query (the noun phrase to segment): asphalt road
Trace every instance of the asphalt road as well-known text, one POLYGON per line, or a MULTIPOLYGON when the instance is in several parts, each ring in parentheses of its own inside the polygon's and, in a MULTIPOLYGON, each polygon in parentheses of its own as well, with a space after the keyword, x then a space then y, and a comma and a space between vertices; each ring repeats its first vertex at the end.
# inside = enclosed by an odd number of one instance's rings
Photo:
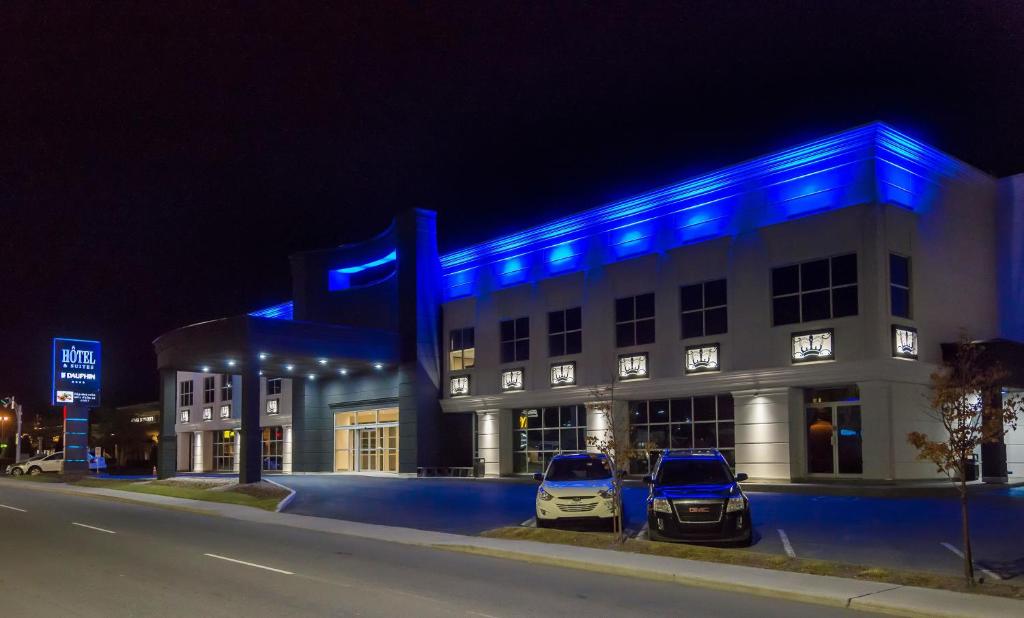
MULTIPOLYGON (((756 537, 752 551, 781 554, 790 551, 798 557, 827 559, 867 565, 909 568, 959 575, 962 571, 961 559, 953 550, 961 548, 959 503, 953 497, 877 497, 821 496, 749 491, 756 537)), ((489 528, 519 525, 533 517, 536 483, 511 480, 390 478, 344 475, 299 475, 274 478, 299 491, 287 512, 365 522, 476 535, 489 528)), ((974 548, 978 566, 1007 580, 1024 579, 1024 535, 1019 531, 1024 518, 1024 487, 973 495, 971 512, 974 548)), ((646 489, 635 485, 624 492, 627 527, 638 533, 644 527, 646 489)))
POLYGON ((739 594, 409 546, 98 499, 47 493, 5 486, 0 491, 0 541, 6 566, 0 574, 0 591, 5 615, 144 616, 288 616, 292 615, 383 616, 621 616, 830 616, 855 615, 852 611, 739 594))

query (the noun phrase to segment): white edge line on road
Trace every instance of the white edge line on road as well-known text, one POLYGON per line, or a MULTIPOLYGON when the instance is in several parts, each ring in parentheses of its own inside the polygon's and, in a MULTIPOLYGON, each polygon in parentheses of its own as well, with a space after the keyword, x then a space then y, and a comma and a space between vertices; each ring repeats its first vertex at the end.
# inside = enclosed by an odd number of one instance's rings
MULTIPOLYGON (((940 544, 963 560, 965 556, 961 551, 952 545, 948 543, 944 542, 940 542, 940 544)), ((1002 578, 995 573, 987 569, 979 567, 979 570, 989 577, 996 580, 1001 580, 1002 578)))
POLYGON ((257 564, 239 560, 227 557, 209 553, 204 553, 205 556, 230 562, 270 571, 287 575, 295 575, 295 573, 288 571, 257 564))
POLYGON ((27 512, 25 509, 23 509, 6 505, 0 504, 0 508, 2 508, 15 511, 24 513, 27 512))
POLYGON ((111 534, 116 534, 116 532, 109 530, 89 525, 76 522, 72 522, 72 526, 73 525, 89 529, 106 533, 111 534))
POLYGON ((781 539, 785 553, 791 558, 797 557, 793 548, 787 535, 783 529, 776 529, 781 539))

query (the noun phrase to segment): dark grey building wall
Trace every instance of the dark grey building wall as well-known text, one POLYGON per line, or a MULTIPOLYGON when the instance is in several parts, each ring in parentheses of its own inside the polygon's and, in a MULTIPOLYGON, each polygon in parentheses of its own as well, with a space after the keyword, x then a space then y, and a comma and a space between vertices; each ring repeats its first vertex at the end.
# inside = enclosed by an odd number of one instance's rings
MULTIPOLYGON (((293 414, 293 472, 328 472, 334 470, 334 413, 340 411, 396 406, 398 401, 398 383, 396 371, 392 368, 383 370, 379 374, 359 375, 306 383, 301 401, 294 401, 293 414)), ((400 442, 400 451, 404 447, 400 442)))

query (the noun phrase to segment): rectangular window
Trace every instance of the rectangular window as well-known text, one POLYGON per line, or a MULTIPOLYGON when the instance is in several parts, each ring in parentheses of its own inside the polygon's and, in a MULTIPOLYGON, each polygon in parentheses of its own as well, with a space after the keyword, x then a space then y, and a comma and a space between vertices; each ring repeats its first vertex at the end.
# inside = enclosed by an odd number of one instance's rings
POLYGON ((221 401, 231 401, 233 394, 233 383, 232 376, 226 374, 221 376, 221 401))
POLYGON ((191 380, 179 382, 179 405, 184 406, 189 406, 193 405, 193 381, 191 380))
POLYGON ((858 315, 857 258, 856 253, 772 269, 773 326, 858 315))
POLYGON ((586 452, 586 408, 581 405, 566 406, 535 409, 515 410, 516 425, 513 440, 513 468, 516 473, 544 472, 552 457, 557 453, 586 452))
POLYGON ((681 330, 683 339, 727 333, 727 312, 726 279, 720 279, 707 282, 684 286, 680 288, 680 304, 682 315, 681 330))
POLYGON ((729 394, 679 398, 670 400, 632 401, 628 404, 632 447, 636 449, 637 456, 630 461, 631 473, 646 474, 653 470, 661 451, 665 449, 714 448, 720 450, 731 466, 735 465, 735 442, 733 397, 729 394))
POLYGON ((548 312, 549 357, 577 354, 582 353, 582 336, 581 307, 548 312))
POLYGON ((890 280, 891 314, 896 317, 911 318, 910 277, 910 257, 890 253, 890 280))
POLYGON ((456 371, 471 368, 475 365, 475 339, 473 326, 468 328, 455 329, 450 331, 449 361, 449 370, 456 371))
POLYGON ((523 317, 513 320, 505 320, 500 323, 501 351, 501 362, 505 363, 529 360, 529 317, 523 317))
POLYGON ((283 428, 278 426, 276 427, 266 427, 262 429, 262 446, 263 470, 270 471, 283 471, 283 455, 284 451, 283 428))
POLYGON ((281 378, 275 378, 271 379, 268 379, 266 383, 266 395, 276 395, 281 393, 281 378))
POLYGON ((203 403, 213 403, 215 396, 215 378, 212 376, 208 376, 203 378, 203 403))
POLYGON ((213 456, 214 470, 222 472, 229 471, 233 471, 235 458, 235 432, 231 430, 211 431, 213 438, 213 456))
POLYGON ((655 342, 655 293, 649 293, 632 297, 621 298, 616 300, 615 314, 616 322, 616 347, 625 347, 637 345, 651 344, 655 342))

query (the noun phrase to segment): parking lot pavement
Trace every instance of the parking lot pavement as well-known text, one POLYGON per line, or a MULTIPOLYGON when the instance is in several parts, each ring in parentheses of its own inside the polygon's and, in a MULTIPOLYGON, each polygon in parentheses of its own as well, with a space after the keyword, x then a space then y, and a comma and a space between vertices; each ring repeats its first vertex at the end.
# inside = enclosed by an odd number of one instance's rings
MULTIPOLYGON (((918 569, 960 574, 961 561, 954 551, 960 548, 959 503, 955 497, 927 498, 820 496, 750 491, 755 533, 754 551, 871 565, 918 569)), ((491 528, 520 525, 533 518, 536 483, 514 479, 497 480, 299 475, 274 478, 299 492, 286 512, 380 524, 474 535, 491 528)), ((972 535, 977 565, 1004 579, 1024 579, 1024 536, 1019 531, 1024 518, 1024 487, 971 496, 972 535)), ((624 489, 626 528, 638 534, 644 526, 646 488, 632 484, 624 489)))

